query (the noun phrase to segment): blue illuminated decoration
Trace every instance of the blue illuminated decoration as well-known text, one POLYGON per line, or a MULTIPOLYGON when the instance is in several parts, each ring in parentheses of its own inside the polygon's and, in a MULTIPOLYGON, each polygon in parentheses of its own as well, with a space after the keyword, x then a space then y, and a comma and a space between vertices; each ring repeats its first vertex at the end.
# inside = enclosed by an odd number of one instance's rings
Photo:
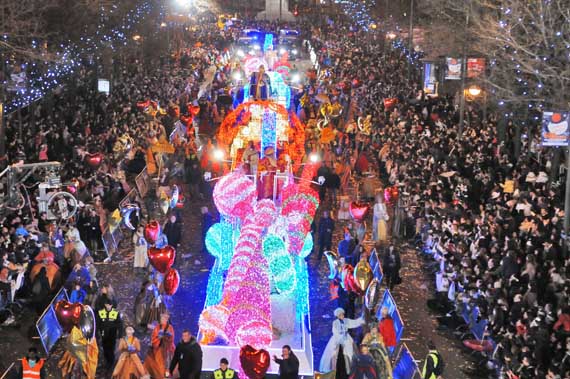
POLYGON ((217 259, 215 263, 212 268, 208 279, 208 283, 206 293, 205 307, 218 304, 222 300, 223 288, 225 279, 224 274, 225 271, 220 269, 219 262, 217 259))
POLYGON ((271 97, 281 105, 288 109, 290 108, 291 102, 291 89, 284 81, 282 76, 279 72, 271 71, 266 74, 268 74, 271 82, 271 97))
POLYGON ((276 125, 277 115, 275 111, 265 108, 262 117, 262 125, 261 148, 261 153, 262 159, 265 155, 264 152, 267 147, 271 147, 276 148, 277 136, 277 129, 276 125))
MULTIPOLYGON (((47 68, 41 76, 31 77, 27 81, 25 87, 19 88, 15 94, 6 102, 5 112, 9 113, 26 106, 48 94, 51 90, 60 86, 82 66, 81 61, 86 58, 93 56, 99 49, 109 47, 113 50, 120 46, 126 46, 131 37, 128 33, 133 31, 136 27, 150 12, 152 8, 151 2, 146 0, 128 12, 120 22, 120 25, 106 32, 102 29, 106 26, 104 22, 99 23, 96 35, 81 37, 81 46, 73 44, 61 45, 61 50, 55 53, 56 60, 42 62, 47 68)), ((105 8, 101 6, 100 19, 107 19, 105 8)), ((3 42, 10 43, 8 35, 4 35, 3 42)), ((108 12, 112 13, 117 8, 114 4, 108 12)), ((37 48, 37 42, 32 40, 32 48, 37 48)), ((36 62, 28 64, 33 67, 37 66, 36 62)), ((6 85, 6 81, 0 84, 6 85)))
POLYGON ((296 306, 296 313, 298 321, 302 321, 305 315, 307 315, 309 311, 309 285, 307 265, 305 260, 299 256, 295 258, 295 267, 297 279, 297 287, 295 292, 296 306))
POLYGON ((205 240, 206 247, 209 253, 217 259, 209 276, 206 299, 206 306, 218 304, 221 300, 225 278, 225 273, 228 269, 232 261, 235 245, 239 237, 240 232, 239 223, 234 218, 226 218, 222 216, 220 222, 213 225, 208 229, 205 240))
POLYGON ((271 33, 266 33, 264 42, 263 51, 273 50, 273 34, 271 33))

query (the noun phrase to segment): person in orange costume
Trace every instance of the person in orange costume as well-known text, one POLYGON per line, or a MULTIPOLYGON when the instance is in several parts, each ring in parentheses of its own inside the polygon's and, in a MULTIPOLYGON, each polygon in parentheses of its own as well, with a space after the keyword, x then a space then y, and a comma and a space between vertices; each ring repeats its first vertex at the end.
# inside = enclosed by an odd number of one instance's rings
POLYGON ((130 326, 125 329, 126 336, 120 340, 118 349, 120 355, 112 374, 112 379, 128 379, 137 378, 146 379, 150 378, 143 366, 138 355, 140 351, 140 340, 134 336, 134 329, 130 326))
POLYGON ((168 368, 175 349, 174 340, 174 330, 169 320, 170 316, 166 313, 161 315, 160 323, 154 329, 151 338, 152 347, 145 359, 144 366, 148 373, 154 378, 163 378, 168 368))

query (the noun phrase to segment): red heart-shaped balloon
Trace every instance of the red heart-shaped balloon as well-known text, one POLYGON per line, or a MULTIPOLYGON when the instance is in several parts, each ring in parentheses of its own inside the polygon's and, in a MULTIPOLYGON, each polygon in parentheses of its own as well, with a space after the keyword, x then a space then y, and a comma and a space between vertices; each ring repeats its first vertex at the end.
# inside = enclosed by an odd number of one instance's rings
POLYGON ((78 303, 70 303, 65 300, 61 300, 56 303, 54 308, 57 319, 64 332, 69 333, 73 327, 79 324, 80 319, 83 308, 82 304, 78 303))
POLYGON ((144 236, 148 243, 152 245, 154 245, 158 239, 160 235, 161 231, 161 227, 159 223, 155 220, 151 220, 145 227, 144 232, 144 236))
POLYGON ((176 254, 174 249, 171 245, 167 245, 159 249, 155 247, 150 247, 147 252, 149 260, 152 266, 158 271, 163 274, 167 272, 172 266, 174 262, 176 254))
POLYGON ((262 379, 266 373, 270 365, 270 356, 268 351, 264 349, 257 350, 249 345, 244 345, 240 350, 240 362, 244 373, 251 379, 262 379))
POLYGON ((355 221, 360 222, 362 222, 366 216, 368 212, 370 207, 368 203, 351 202, 349 206, 349 210, 351 215, 355 221))
POLYGON ((180 283, 180 277, 178 272, 176 269, 170 268, 166 274, 164 280, 163 284, 164 286, 164 290, 167 295, 173 295, 176 293, 180 283))
POLYGON ((390 110, 397 104, 397 98, 386 98, 388 99, 384 99, 384 106, 385 110, 389 111, 390 110))
POLYGON ((85 161, 90 167, 94 168, 98 168, 102 162, 104 158, 103 154, 98 152, 99 153, 94 153, 92 154, 90 153, 85 156, 85 161))

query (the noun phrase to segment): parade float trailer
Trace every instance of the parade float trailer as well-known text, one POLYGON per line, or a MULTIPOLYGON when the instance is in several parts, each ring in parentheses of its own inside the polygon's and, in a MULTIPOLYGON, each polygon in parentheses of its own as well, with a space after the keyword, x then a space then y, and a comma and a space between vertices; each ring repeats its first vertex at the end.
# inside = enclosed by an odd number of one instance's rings
MULTIPOLYGON (((266 374, 278 374, 279 367, 275 362, 265 362, 274 355, 281 357, 283 345, 289 345, 300 361, 299 375, 313 376, 314 370, 309 308, 309 283, 306 259, 313 247, 310 226, 318 206, 318 193, 313 189, 316 164, 301 164, 304 154, 304 126, 290 108, 290 89, 284 85, 279 74, 270 71, 272 81, 271 98, 264 100, 252 100, 246 95, 240 104, 228 114, 219 129, 217 139, 227 159, 229 173, 217 178, 213 196, 221 220, 209 229, 206 236, 206 248, 216 259, 209 276, 205 305, 199 320, 199 339, 204 353, 203 372, 218 369, 220 358, 228 358, 231 366, 250 377, 248 370, 254 360, 257 366, 268 365, 266 374), (260 152, 257 171, 242 157, 248 146, 260 152)), ((245 94, 251 93, 246 87, 245 94)))

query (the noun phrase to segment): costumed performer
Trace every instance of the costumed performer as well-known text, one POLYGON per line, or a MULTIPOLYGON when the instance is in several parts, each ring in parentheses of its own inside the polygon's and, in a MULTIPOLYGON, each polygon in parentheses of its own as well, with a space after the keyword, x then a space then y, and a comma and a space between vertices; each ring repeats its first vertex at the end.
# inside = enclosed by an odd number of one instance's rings
POLYGON ((387 222, 389 219, 386 206, 382 195, 376 195, 376 202, 373 209, 373 238, 375 242, 387 242, 387 222))
POLYGON ((249 141, 247 149, 243 153, 242 157, 242 161, 246 167, 246 172, 256 177, 259 161, 259 154, 256 149, 253 141, 249 141))
POLYGON ((377 372, 375 367, 375 363, 373 358, 370 354, 368 345, 364 344, 360 344, 360 353, 355 356, 352 363, 351 374, 349 377, 351 379, 375 379, 380 378, 377 372))
POLYGON ((261 65, 258 72, 253 72, 250 78, 250 97, 256 100, 268 100, 270 93, 270 80, 269 75, 265 73, 265 66, 261 65))
POLYGON ((140 340, 134 336, 134 327, 128 326, 125 330, 125 337, 120 339, 118 350, 120 355, 112 374, 112 379, 132 379, 134 378, 151 379, 144 368, 138 355, 140 351, 140 340))
POLYGON ((379 333, 377 325, 375 323, 370 326, 370 332, 365 335, 361 343, 368 345, 370 354, 374 360, 376 367, 376 371, 378 378, 387 379, 392 379, 392 367, 388 352, 386 348, 382 337, 379 333))
POLYGON ((163 313, 160 318, 160 323, 154 328, 151 339, 151 348, 146 357, 144 363, 144 367, 153 378, 163 378, 173 356, 175 348, 174 341, 174 330, 170 322, 170 318, 169 314, 163 313))
POLYGON ((259 162, 259 168, 260 177, 258 183, 258 193, 260 199, 269 198, 273 198, 273 187, 275 174, 278 168, 277 160, 275 157, 275 149, 271 146, 267 146, 264 150, 264 156, 259 162))
POLYGON ((320 362, 319 372, 326 373, 336 369, 337 374, 337 378, 343 378, 347 376, 351 367, 355 349, 354 341, 348 332, 349 329, 357 328, 365 323, 362 317, 357 320, 345 318, 345 311, 341 308, 337 308, 334 312, 335 319, 332 326, 332 336, 326 346, 320 362), (342 355, 345 359, 338 359, 342 355))

